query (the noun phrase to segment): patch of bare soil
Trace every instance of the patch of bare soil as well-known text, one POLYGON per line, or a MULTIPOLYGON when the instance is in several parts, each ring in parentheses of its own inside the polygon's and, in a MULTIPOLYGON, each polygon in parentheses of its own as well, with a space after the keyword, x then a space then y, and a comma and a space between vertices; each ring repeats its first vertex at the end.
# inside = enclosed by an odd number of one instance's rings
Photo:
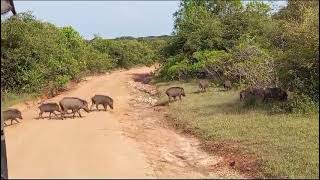
POLYGON ((121 118, 121 123, 126 136, 135 139, 144 153, 157 178, 245 178, 242 175, 232 168, 232 164, 226 164, 226 159, 221 156, 210 155, 202 150, 202 144, 195 138, 178 132, 171 127, 166 122, 166 117, 168 116, 167 107, 163 106, 154 106, 157 102, 154 91, 156 88, 151 85, 145 84, 140 80, 136 73, 134 76, 134 81, 129 80, 128 85, 132 99, 131 98, 129 111, 123 114, 124 118, 121 118))

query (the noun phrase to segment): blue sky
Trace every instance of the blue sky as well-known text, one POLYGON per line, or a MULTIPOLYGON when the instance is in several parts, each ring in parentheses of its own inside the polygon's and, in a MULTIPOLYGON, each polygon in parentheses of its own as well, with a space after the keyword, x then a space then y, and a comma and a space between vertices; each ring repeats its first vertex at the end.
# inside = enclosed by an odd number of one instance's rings
MULTIPOLYGON (((81 33, 81 35, 87 39, 91 39, 95 33, 105 38, 112 38, 122 36, 132 36, 137 37, 146 36, 171 34, 173 27, 173 14, 179 7, 179 1, 91 1, 15 1, 16 10, 19 12, 32 11, 35 16, 40 20, 47 21, 59 26, 72 26, 81 33)), ((282 6, 287 3, 284 1, 271 1, 276 5, 282 6)))
POLYGON ((65 1, 16 1, 15 4, 17 12, 30 11, 40 20, 47 21, 59 26, 64 26, 71 25, 87 39, 91 39, 95 33, 107 38, 112 38, 122 36, 131 36, 138 37, 143 36, 171 34, 173 26, 173 13, 178 9, 179 5, 178 1, 120 1, 65 1))

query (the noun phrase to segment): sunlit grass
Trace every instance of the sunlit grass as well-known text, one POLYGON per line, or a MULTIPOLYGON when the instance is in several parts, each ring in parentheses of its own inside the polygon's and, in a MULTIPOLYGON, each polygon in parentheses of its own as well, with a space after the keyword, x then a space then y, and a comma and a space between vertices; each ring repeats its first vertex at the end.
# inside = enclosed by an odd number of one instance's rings
POLYGON ((8 93, 2 93, 1 96, 1 108, 2 110, 6 109, 11 106, 15 104, 23 102, 29 100, 35 99, 38 96, 35 94, 24 94, 8 93))
MULTIPOLYGON (((253 154, 262 161, 262 172, 265 177, 309 178, 319 178, 319 114, 317 113, 307 115, 287 114, 272 114, 267 110, 262 107, 250 108, 245 108, 239 101, 239 91, 228 91, 226 92, 219 88, 211 88, 205 93, 196 93, 198 87, 196 83, 185 83, 173 82, 171 83, 159 83, 159 89, 163 92, 169 87, 178 85, 185 88, 186 96, 181 102, 177 101, 169 105, 171 119, 174 123, 182 128, 186 128, 196 134, 202 139, 216 141, 233 141, 242 142, 241 151, 253 154)), ((162 101, 167 98, 162 92, 162 101)))

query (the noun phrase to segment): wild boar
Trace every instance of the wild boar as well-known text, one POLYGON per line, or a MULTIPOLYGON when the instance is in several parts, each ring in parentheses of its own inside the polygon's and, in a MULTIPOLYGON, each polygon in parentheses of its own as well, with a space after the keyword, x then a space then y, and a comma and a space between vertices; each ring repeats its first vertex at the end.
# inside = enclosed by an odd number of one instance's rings
POLYGON ((256 101, 262 102, 264 99, 264 89, 255 87, 251 87, 249 88, 248 88, 244 90, 240 91, 240 101, 248 101, 250 99, 254 99, 256 101))
POLYGON ((230 90, 232 87, 231 81, 227 80, 224 82, 224 87, 226 90, 230 90))
POLYGON ((250 92, 246 89, 245 90, 241 90, 240 93, 240 101, 244 101, 249 95, 250 92))
POLYGON ((205 92, 206 91, 206 87, 207 89, 209 85, 209 81, 207 80, 200 80, 199 83, 199 87, 200 91, 205 92))
POLYGON ((169 99, 169 102, 171 102, 171 98, 175 98, 173 99, 176 100, 177 95, 181 101, 181 96, 186 96, 183 88, 181 87, 171 87, 167 89, 166 92, 167 95, 169 99))
POLYGON ((38 108, 40 109, 39 118, 42 118, 42 114, 45 112, 49 112, 50 113, 49 116, 49 120, 51 117, 52 112, 55 116, 59 116, 55 113, 55 111, 60 112, 61 112, 58 104, 56 103, 44 103, 46 104, 41 104, 38 108))
POLYGON ((108 106, 112 109, 113 109, 113 99, 111 97, 103 95, 95 95, 95 96, 91 98, 92 104, 90 108, 91 111, 92 109, 92 108, 95 104, 98 111, 99 109, 98 107, 100 104, 104 106, 104 110, 106 111, 108 106))
POLYGON ((149 84, 151 82, 152 78, 151 76, 147 76, 145 77, 144 77, 142 81, 144 85, 145 84, 149 84))
POLYGON ((86 111, 88 113, 90 112, 87 101, 83 100, 79 98, 73 97, 64 97, 59 103, 59 104, 61 108, 61 116, 62 120, 64 118, 64 114, 67 113, 68 110, 72 110, 73 115, 73 119, 75 116, 76 111, 78 113, 80 117, 82 117, 80 113, 81 108, 82 109, 86 111))
POLYGON ((273 88, 267 88, 265 89, 264 100, 266 103, 269 99, 270 100, 287 101, 288 97, 288 96, 287 92, 280 88, 276 87, 271 87, 273 88))
MULTIPOLYGON (((22 117, 22 113, 17 109, 9 108, 11 109, 6 110, 2 112, 2 117, 4 121, 9 120, 11 120, 11 126, 14 120, 15 121, 18 123, 19 123, 21 122, 16 119, 22 119, 20 120, 24 119, 22 117)), ((5 122, 4 124, 6 125, 5 122)))

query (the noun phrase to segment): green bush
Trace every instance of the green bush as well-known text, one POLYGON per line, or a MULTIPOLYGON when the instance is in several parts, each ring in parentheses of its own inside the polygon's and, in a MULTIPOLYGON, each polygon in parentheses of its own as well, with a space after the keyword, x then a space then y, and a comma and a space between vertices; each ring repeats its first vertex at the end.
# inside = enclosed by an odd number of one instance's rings
POLYGON ((78 64, 66 47, 67 40, 61 31, 53 25, 48 23, 43 23, 37 20, 29 14, 24 14, 10 18, 10 19, 1 23, 1 37, 7 41, 1 44, 2 46, 2 54, 3 58, 1 71, 2 85, 2 90, 7 90, 27 92, 39 92, 45 87, 47 82, 51 80, 56 80, 60 76, 71 79, 77 72, 73 65, 78 64))
POLYGON ((298 94, 294 93, 290 99, 288 103, 288 107, 286 107, 287 111, 289 111, 295 113, 300 113, 305 114, 317 112, 319 111, 319 105, 318 103, 313 101, 309 96, 302 94, 298 94))
POLYGON ((234 1, 184 0, 180 4, 180 8, 174 15, 175 20, 174 35, 163 49, 163 53, 167 60, 164 60, 158 77, 170 80, 185 78, 193 78, 204 70, 211 75, 215 76, 219 76, 220 81, 227 79, 232 80, 234 85, 238 85, 244 88, 252 85, 265 86, 278 86, 300 94, 304 94, 308 96, 315 102, 319 102, 319 1, 297 1, 289 0, 287 6, 275 12, 271 12, 271 6, 262 1, 251 1, 245 4, 239 0, 234 1))
POLYGON ((8 91, 18 93, 29 93, 50 92, 63 89, 70 80, 77 80, 85 74, 104 72, 113 68, 114 63, 108 54, 102 54, 91 46, 87 44, 77 31, 70 27, 58 28, 52 24, 36 20, 30 13, 23 13, 1 22, 1 35, 2 39, 1 48, 1 91, 8 91))
POLYGON ((158 49, 154 49, 154 45, 149 44, 144 41, 139 41, 135 39, 119 39, 113 40, 107 39, 103 39, 100 37, 96 37, 91 43, 93 47, 101 53, 110 55, 117 67, 129 68, 133 66, 141 64, 148 65, 152 64, 159 58, 158 49))

